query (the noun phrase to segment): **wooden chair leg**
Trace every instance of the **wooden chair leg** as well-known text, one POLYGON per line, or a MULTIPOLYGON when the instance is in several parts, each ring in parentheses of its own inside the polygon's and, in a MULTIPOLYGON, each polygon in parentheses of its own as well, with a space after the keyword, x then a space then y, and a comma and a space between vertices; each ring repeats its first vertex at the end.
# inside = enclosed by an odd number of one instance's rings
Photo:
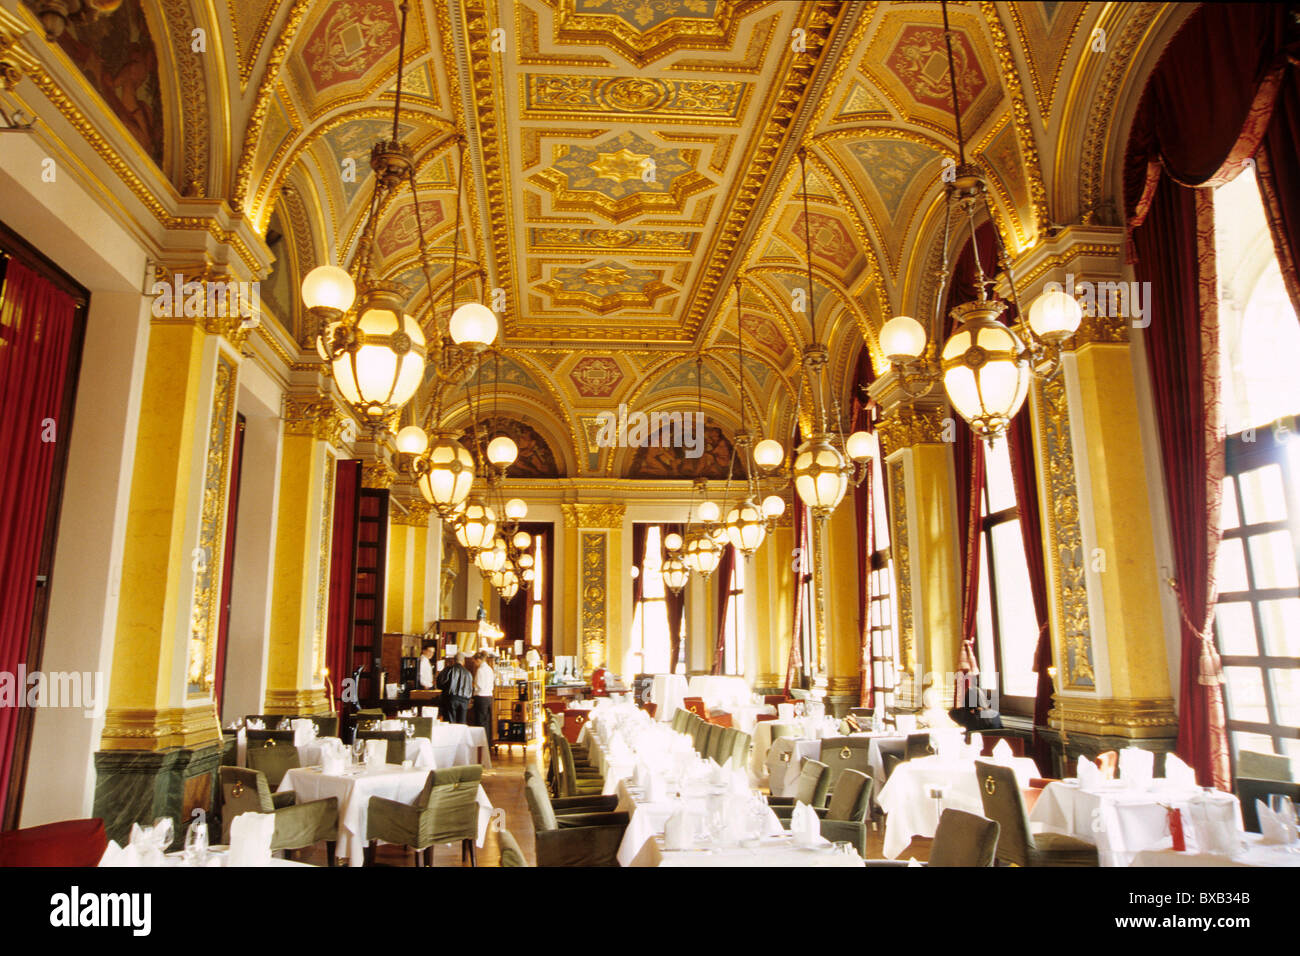
POLYGON ((422 851, 424 855, 425 863, 426 867, 433 867, 434 863, 434 849, 432 845, 422 851))
POLYGON ((377 846, 377 840, 370 840, 363 850, 363 866, 373 866, 375 862, 375 857, 377 846))
POLYGON ((336 867, 336 841, 326 841, 327 865, 330 867, 336 867))
POLYGON ((465 853, 468 852, 471 867, 477 867, 475 843, 472 839, 462 840, 462 862, 464 862, 465 853))
POLYGON ((414 866, 419 869, 422 865, 423 857, 423 852, 418 848, 413 848, 414 860, 414 866))

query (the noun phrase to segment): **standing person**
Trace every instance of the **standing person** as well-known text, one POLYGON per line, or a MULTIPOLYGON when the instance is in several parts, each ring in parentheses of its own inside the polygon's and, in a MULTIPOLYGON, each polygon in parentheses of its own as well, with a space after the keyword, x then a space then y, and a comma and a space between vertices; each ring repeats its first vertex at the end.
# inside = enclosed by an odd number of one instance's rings
POLYGON ((421 654, 418 661, 417 683, 419 688, 429 690, 435 688, 433 658, 437 643, 433 641, 426 641, 422 646, 421 654))
POLYGON ((446 716, 449 722, 465 724, 472 687, 472 678, 465 664, 465 653, 458 653, 453 663, 446 667, 439 676, 438 685, 446 702, 445 706, 446 716))
POLYGON ((473 701, 474 723, 484 728, 487 745, 492 748, 493 743, 492 710, 495 681, 495 671, 486 652, 479 652, 479 665, 474 675, 474 697, 473 701))

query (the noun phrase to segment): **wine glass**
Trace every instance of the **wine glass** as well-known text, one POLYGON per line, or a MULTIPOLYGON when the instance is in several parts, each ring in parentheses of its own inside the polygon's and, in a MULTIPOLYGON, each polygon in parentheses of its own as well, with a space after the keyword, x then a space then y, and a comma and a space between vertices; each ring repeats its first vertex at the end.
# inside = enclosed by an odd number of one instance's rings
POLYGON ((163 816, 155 819, 152 829, 152 833, 155 844, 159 851, 165 853, 172 843, 174 832, 174 824, 172 818, 168 816, 163 816))
POLYGON ((201 867, 206 864, 209 842, 209 830, 206 822, 196 820, 189 825, 184 842, 183 855, 186 865, 201 867))
POLYGON ((1288 795, 1275 793, 1268 796, 1269 808, 1286 828, 1286 836, 1288 848, 1292 853, 1298 851, 1290 845, 1297 843, 1297 827, 1300 822, 1297 818, 1297 812, 1293 802, 1288 795))
POLYGON ((359 765, 363 763, 366 741, 358 736, 354 740, 352 746, 352 751, 354 759, 353 763, 359 765))

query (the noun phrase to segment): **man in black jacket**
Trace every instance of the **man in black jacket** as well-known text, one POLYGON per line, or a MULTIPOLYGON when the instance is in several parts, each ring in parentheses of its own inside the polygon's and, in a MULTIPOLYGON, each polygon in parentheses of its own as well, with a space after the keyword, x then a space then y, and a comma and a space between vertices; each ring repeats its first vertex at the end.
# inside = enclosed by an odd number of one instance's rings
POLYGON ((463 724, 467 722, 468 705, 472 692, 472 677, 469 670, 464 665, 466 656, 462 653, 458 653, 453 663, 443 669, 438 677, 437 684, 442 693, 445 704, 446 719, 450 722, 463 724))

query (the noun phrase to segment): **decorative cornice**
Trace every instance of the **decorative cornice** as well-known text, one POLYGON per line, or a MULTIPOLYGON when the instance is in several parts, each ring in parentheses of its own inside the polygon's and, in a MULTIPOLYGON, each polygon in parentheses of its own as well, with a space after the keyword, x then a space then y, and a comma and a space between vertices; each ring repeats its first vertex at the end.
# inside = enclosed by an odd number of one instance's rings
POLYGON ((422 500, 413 500, 406 504, 407 510, 402 512, 393 511, 391 518, 391 523, 405 526, 427 528, 432 506, 422 500))
POLYGON ((349 431, 355 431, 356 425, 351 416, 343 412, 328 398, 298 398, 288 394, 284 399, 282 417, 285 423, 285 432, 290 435, 309 436, 336 444, 342 444, 349 431))
POLYGON ((623 527, 627 507, 625 503, 589 504, 566 504, 561 505, 566 528, 573 529, 606 529, 615 530, 623 527))
POLYGON ((381 490, 390 489, 397 478, 397 473, 387 461, 369 461, 362 465, 362 487, 366 489, 381 490))
POLYGON ((180 180, 182 194, 188 197, 206 197, 209 171, 209 114, 203 72, 200 67, 200 57, 189 55, 192 32, 196 25, 188 0, 162 0, 172 50, 178 52, 173 61, 177 70, 183 128, 181 136, 184 146, 183 165, 180 180))
POLYGON ((100 743, 101 750, 159 751, 177 747, 187 747, 219 740, 218 724, 215 711, 210 701, 203 705, 189 708, 166 708, 157 710, 110 708, 106 715, 100 743))

